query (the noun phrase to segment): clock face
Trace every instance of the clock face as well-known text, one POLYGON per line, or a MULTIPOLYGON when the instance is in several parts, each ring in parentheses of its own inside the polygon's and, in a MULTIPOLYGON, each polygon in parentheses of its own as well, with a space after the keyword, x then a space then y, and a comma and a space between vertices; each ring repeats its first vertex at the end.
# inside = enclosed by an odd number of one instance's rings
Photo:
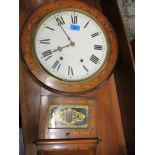
POLYGON ((35 33, 34 42, 34 49, 37 59, 46 72, 55 77, 61 80, 66 81, 82 81, 87 79, 93 76, 99 72, 103 68, 107 58, 109 49, 108 48, 108 44, 104 30, 100 26, 99 22, 98 22, 92 17, 87 14, 88 13, 78 11, 73 9, 66 10, 60 10, 56 12, 50 14, 43 19, 40 23, 35 33))

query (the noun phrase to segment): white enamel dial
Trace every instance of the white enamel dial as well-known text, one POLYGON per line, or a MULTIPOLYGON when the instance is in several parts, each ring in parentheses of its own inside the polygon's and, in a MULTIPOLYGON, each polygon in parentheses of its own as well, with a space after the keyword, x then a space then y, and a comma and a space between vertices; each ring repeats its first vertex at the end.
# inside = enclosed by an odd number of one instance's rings
POLYGON ((103 66, 105 62, 108 55, 108 45, 105 33, 96 20, 87 14, 73 9, 69 9, 67 10, 60 10, 45 17, 40 23, 36 31, 34 39, 34 48, 37 59, 43 68, 51 75, 61 80, 66 81, 82 81, 87 79, 95 75, 103 66))

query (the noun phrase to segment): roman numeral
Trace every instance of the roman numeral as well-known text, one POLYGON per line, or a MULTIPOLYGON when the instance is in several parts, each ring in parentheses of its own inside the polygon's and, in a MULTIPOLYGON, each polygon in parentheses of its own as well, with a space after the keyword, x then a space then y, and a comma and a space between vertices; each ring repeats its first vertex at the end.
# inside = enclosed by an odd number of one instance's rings
POLYGON ((43 39, 45 40, 40 40, 40 43, 45 44, 50 44, 50 39, 43 39))
POLYGON ((72 24, 77 24, 77 16, 74 15, 73 17, 71 14, 71 18, 72 24))
POLYGON ((85 26, 83 27, 86 28, 90 22, 87 22, 85 26))
POLYGON ((52 54, 52 51, 51 50, 47 50, 47 51, 42 52, 42 56, 45 57, 46 57, 52 54))
POLYGON ((63 17, 62 19, 62 15, 59 19, 58 17, 55 18, 59 26, 60 25, 64 25, 65 23, 63 17))
POLYGON ((91 36, 92 38, 98 36, 99 34, 99 32, 95 32, 97 33, 91 34, 91 36))
POLYGON ((93 63, 97 64, 99 60, 99 58, 94 55, 92 55, 90 59, 93 63))
POLYGON ((53 64, 52 68, 55 69, 57 68, 57 72, 60 68, 61 64, 58 60, 53 64))
POLYGON ((60 63, 57 68, 57 71, 60 69, 61 63, 60 63))
POLYGON ((102 50, 102 45, 94 45, 94 49, 97 50, 102 50))
POLYGON ((45 59, 46 61, 52 57, 53 56, 50 56, 45 59))
POLYGON ((56 30, 50 27, 46 26, 47 27, 44 27, 48 29, 53 31, 56 30))
POLYGON ((71 66, 68 66, 68 75, 72 75, 73 77, 74 73, 73 70, 71 66))
POLYGON ((83 64, 83 68, 86 69, 84 70, 88 72, 88 70, 83 64))

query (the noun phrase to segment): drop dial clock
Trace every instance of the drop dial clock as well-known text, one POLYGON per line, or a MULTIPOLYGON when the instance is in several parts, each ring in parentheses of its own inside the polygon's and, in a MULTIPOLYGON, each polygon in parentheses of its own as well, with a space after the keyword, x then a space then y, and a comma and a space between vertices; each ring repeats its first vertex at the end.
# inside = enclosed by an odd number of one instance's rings
POLYGON ((21 38, 21 55, 26 66, 32 75, 43 87, 65 93, 77 93, 91 90, 95 88, 105 81, 109 76, 113 69, 116 62, 117 57, 118 53, 118 47, 116 35, 111 25, 105 16, 101 14, 98 10, 82 2, 74 0, 73 1, 69 0, 63 0, 52 3, 48 3, 44 5, 38 9, 32 14, 23 28, 23 32, 21 38))
POLYGON ((36 56, 42 67, 51 75, 59 79, 66 81, 80 81, 85 80, 98 73, 105 63, 108 56, 109 49, 108 48, 108 42, 106 38, 106 34, 103 29, 100 25, 94 18, 87 14, 83 12, 72 9, 68 9, 64 10, 60 10, 49 15, 42 20, 36 31, 34 42, 34 47, 36 56))

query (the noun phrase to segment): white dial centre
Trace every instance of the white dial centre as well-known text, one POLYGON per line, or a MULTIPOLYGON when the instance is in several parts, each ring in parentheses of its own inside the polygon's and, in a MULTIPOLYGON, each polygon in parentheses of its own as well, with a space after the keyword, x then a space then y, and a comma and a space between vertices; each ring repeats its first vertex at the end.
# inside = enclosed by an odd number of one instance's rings
POLYGON ((91 17, 85 13, 71 9, 66 10, 61 10, 51 14, 43 19, 40 24, 35 34, 34 41, 34 49, 38 60, 41 65, 48 73, 57 78, 64 81, 82 81, 87 79, 99 72, 103 66, 106 60, 108 53, 108 47, 105 33, 96 20, 91 17))

